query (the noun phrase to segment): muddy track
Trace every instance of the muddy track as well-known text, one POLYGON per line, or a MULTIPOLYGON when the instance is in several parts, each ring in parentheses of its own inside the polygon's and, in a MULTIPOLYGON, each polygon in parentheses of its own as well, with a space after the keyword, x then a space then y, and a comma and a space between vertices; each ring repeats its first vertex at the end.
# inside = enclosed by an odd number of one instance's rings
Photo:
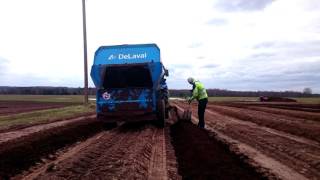
MULTIPOLYGON (((227 138, 232 143, 237 144, 238 148, 262 166, 270 170, 282 179, 304 179, 308 178, 312 179, 316 179, 320 178, 320 144, 319 142, 304 138, 304 136, 298 136, 282 131, 258 124, 253 121, 245 121, 237 116, 231 116, 225 111, 218 111, 210 106, 206 112, 206 126, 208 130, 218 133, 227 138)), ((261 117, 258 112, 255 116, 251 116, 252 119, 261 117)), ((196 114, 196 108, 193 106, 193 113, 196 114)), ((179 103, 180 106, 188 107, 185 104, 179 103)), ((245 116, 247 111, 242 111, 245 116)), ((266 118, 266 123, 269 121, 266 118)))
POLYGON ((159 128, 152 124, 145 122, 125 124, 115 129, 108 131, 103 131, 81 143, 71 147, 57 156, 54 161, 50 161, 32 168, 26 173, 16 176, 15 179, 62 179, 151 179, 179 179, 180 176, 177 173, 177 166, 171 143, 167 141, 169 137, 164 134, 168 129, 159 128))

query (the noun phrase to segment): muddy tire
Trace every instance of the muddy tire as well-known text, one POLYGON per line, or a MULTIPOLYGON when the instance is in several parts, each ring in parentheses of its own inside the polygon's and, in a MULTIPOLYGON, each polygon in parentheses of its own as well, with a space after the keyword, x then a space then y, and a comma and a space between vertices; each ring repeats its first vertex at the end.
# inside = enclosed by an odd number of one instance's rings
POLYGON ((164 127, 165 123, 165 113, 166 115, 165 111, 166 107, 165 109, 165 104, 164 100, 159 100, 158 102, 158 106, 157 110, 158 108, 157 119, 157 123, 160 127, 164 127))

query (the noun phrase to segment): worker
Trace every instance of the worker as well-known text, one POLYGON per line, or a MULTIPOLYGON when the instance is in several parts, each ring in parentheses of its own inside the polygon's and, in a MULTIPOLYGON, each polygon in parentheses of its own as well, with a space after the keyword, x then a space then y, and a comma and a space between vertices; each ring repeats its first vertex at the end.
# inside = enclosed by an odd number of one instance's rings
POLYGON ((201 82, 194 79, 194 78, 191 77, 187 79, 188 83, 192 85, 193 86, 192 95, 188 100, 189 105, 191 103, 193 99, 197 99, 198 103, 198 116, 199 120, 198 127, 203 128, 205 127, 205 123, 204 118, 205 111, 208 100, 208 96, 206 90, 204 86, 201 82))

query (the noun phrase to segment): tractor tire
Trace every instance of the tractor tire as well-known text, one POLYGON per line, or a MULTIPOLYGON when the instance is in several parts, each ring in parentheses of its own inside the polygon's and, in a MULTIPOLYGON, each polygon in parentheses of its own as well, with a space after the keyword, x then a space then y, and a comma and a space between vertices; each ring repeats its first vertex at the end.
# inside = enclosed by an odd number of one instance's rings
POLYGON ((164 127, 165 123, 165 104, 164 100, 159 100, 158 102, 158 106, 157 119, 158 123, 157 123, 160 127, 164 127))

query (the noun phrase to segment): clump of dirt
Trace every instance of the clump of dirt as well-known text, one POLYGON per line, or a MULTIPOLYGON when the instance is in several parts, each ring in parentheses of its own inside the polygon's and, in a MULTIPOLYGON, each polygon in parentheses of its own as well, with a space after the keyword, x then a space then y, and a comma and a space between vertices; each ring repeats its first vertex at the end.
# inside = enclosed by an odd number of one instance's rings
POLYGON ((32 135, 12 140, 7 142, 0 145, 0 178, 6 179, 17 174, 38 162, 40 162, 41 158, 52 153, 65 146, 81 140, 85 139, 94 134, 102 130, 102 126, 100 122, 94 119, 85 119, 85 120, 72 124, 62 127, 58 127, 32 134, 32 135))
POLYGON ((172 142, 179 166, 179 173, 183 179, 268 179, 245 162, 247 157, 241 156, 241 157, 231 152, 226 144, 219 141, 215 140, 214 135, 208 133, 206 130, 198 128, 190 122, 180 121, 172 126, 170 130, 171 132, 172 142))

